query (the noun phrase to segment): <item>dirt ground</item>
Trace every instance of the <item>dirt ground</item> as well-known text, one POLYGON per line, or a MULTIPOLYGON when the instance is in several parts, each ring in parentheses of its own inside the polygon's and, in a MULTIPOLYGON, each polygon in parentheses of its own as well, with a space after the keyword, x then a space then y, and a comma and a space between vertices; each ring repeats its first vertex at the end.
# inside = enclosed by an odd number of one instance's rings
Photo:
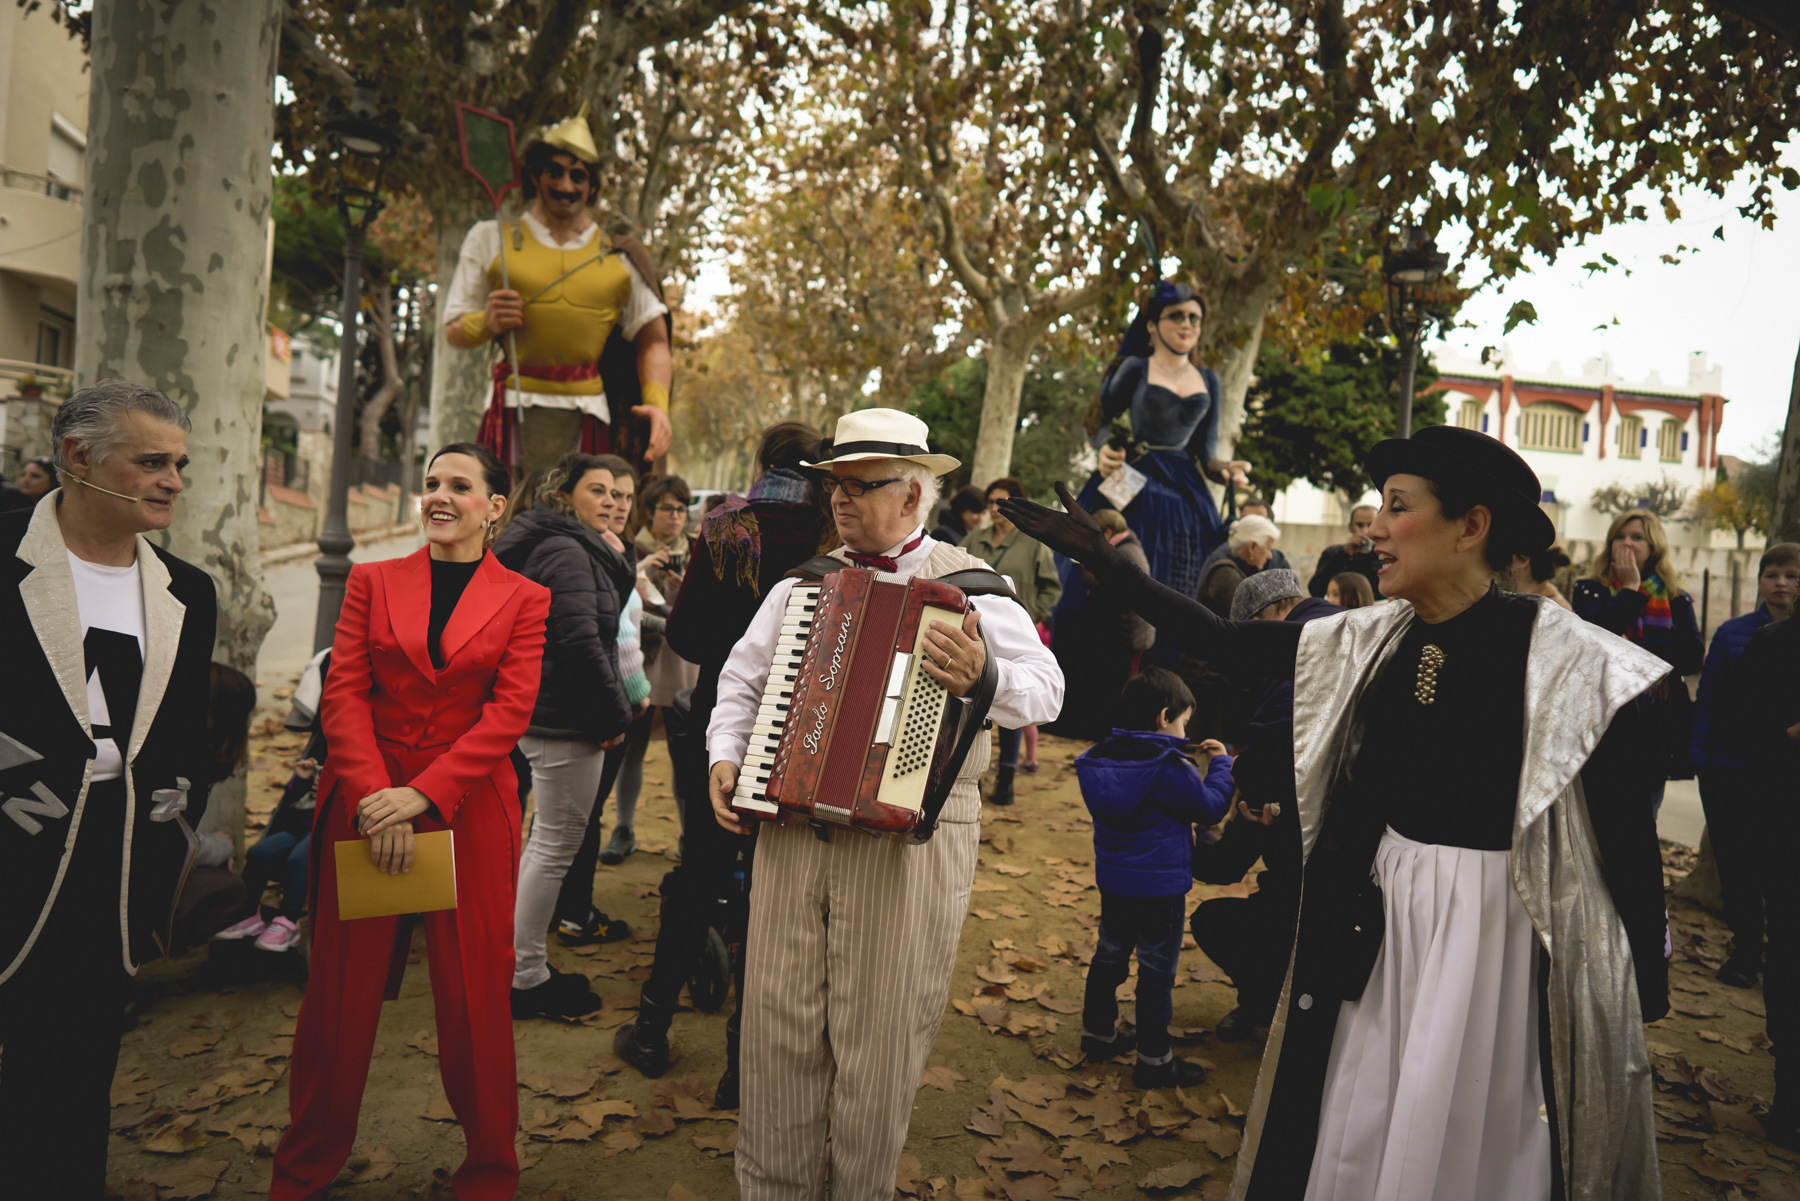
MULTIPOLYGON (((1174 996, 1175 1025, 1189 1041, 1177 1050, 1211 1066, 1205 1084, 1188 1094, 1136 1092, 1124 1064, 1077 1069, 1080 997, 1099 906, 1091 875, 1091 834, 1070 764, 1082 745, 1044 738, 1041 774, 1022 778, 1016 806, 987 810, 983 851, 945 1019, 919 1092, 898 1185, 902 1196, 1046 1201, 1051 1198, 1224 1197, 1255 1079, 1261 1047, 1218 1043, 1206 1033, 1232 1005, 1234 993, 1211 962, 1190 948, 1174 996)), ((731 1159, 736 1118, 708 1106, 723 1060, 725 1014, 680 1013, 673 1029, 681 1059, 662 1082, 646 1081, 610 1055, 613 1028, 627 1020, 651 958, 660 881, 676 836, 666 757, 656 742, 647 768, 638 854, 596 876, 598 903, 636 928, 633 941, 576 953, 551 942, 558 968, 590 974, 608 1007, 582 1024, 517 1023, 523 1176, 519 1197, 551 1201, 622 1198, 719 1201, 736 1195, 731 1159)), ((131 1201, 265 1196, 272 1149, 287 1123, 286 1071, 302 987, 298 958, 218 944, 141 971, 114 1092, 110 1188, 131 1201)), ((1763 1046, 1760 993, 1726 989, 1711 978, 1727 939, 1716 918, 1676 901, 1675 1014, 1651 1027, 1665 1198, 1800 1198, 1800 1158, 1771 1152, 1752 1113, 1772 1094, 1772 1059, 1763 1046)), ((462 1142, 437 1080, 432 1002, 425 967, 416 964, 384 1011, 353 1159, 331 1196, 349 1201, 452 1196, 442 1177, 461 1160, 462 1142)), ((267 717, 252 750, 251 824, 260 826, 299 747, 267 717)), ((1670 879, 1685 874, 1686 855, 1670 856, 1670 879)), ((1196 888, 1193 902, 1233 889, 1196 888)))

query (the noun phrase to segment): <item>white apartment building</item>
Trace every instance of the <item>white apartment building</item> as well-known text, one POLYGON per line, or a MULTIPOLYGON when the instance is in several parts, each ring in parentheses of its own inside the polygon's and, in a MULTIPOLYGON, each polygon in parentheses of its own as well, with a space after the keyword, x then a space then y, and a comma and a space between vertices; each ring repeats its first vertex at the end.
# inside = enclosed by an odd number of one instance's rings
MULTIPOLYGON (((1604 537, 1610 518, 1594 509, 1590 499, 1597 489, 1616 483, 1628 490, 1666 478, 1693 494, 1713 481, 1719 464, 1717 445, 1727 399, 1722 393, 1722 367, 1708 367, 1704 351, 1690 354, 1684 383, 1666 384, 1654 370, 1636 381, 1620 377, 1609 355, 1589 360, 1576 375, 1567 374, 1554 362, 1544 371, 1526 371, 1503 345, 1499 362, 1486 364, 1444 352, 1434 357, 1440 375, 1435 386, 1446 394, 1448 423, 1485 432, 1518 451, 1537 473, 1544 490, 1543 504, 1564 540, 1597 540, 1604 537)), ((1668 523, 1671 542, 1684 545, 1710 546, 1712 533, 1683 523, 1668 523)))
MULTIPOLYGON (((1714 481, 1721 460, 1716 447, 1728 399, 1722 395, 1722 367, 1708 366, 1704 351, 1689 355, 1686 386, 1671 386, 1652 371, 1639 381, 1620 378, 1609 355, 1590 360, 1573 376, 1554 363, 1540 371, 1524 369, 1503 345, 1499 362, 1486 364, 1440 349, 1432 353, 1439 375, 1435 388, 1445 393, 1448 423, 1490 434, 1518 451, 1537 473, 1544 491, 1542 503, 1563 542, 1596 542, 1604 537, 1610 519, 1591 505, 1595 490, 1616 483, 1631 489, 1666 478, 1686 489, 1689 496, 1714 481)), ((1275 518, 1284 528, 1323 527, 1335 539, 1347 515, 1348 501, 1299 480, 1274 499, 1275 518)), ((1665 525, 1672 544, 1696 548, 1735 545, 1733 536, 1671 520, 1665 525)), ((1377 503, 1371 491, 1355 503, 1377 503)))

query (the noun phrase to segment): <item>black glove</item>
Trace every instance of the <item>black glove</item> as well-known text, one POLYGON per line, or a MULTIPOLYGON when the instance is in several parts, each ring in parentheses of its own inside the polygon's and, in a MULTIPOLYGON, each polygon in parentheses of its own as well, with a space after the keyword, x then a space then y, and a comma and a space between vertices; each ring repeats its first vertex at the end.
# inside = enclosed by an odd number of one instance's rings
POLYGON ((1077 562, 1099 577, 1127 565, 1128 561, 1115 548, 1107 535, 1075 501, 1065 484, 1059 481, 1054 487, 1067 512, 1060 513, 1023 498, 1015 497, 1002 500, 999 505, 1004 516, 1027 535, 1077 562))

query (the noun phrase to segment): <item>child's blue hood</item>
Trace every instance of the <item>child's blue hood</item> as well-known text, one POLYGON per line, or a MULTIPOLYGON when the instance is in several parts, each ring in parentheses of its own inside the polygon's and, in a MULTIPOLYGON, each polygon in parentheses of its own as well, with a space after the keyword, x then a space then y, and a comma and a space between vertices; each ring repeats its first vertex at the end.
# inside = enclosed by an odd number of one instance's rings
POLYGON ((1157 779, 1174 759, 1192 764, 1193 758, 1182 750, 1186 738, 1145 731, 1114 729, 1108 738, 1081 755, 1074 761, 1084 800, 1097 819, 1123 824, 1153 796, 1157 779))

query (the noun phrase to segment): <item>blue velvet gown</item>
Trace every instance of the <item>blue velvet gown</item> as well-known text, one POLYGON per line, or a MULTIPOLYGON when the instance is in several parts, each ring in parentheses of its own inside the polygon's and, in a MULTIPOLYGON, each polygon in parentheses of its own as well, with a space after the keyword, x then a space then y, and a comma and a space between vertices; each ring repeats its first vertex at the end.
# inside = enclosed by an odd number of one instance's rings
MULTIPOLYGON (((1147 360, 1128 357, 1107 381, 1108 400, 1128 398, 1134 438, 1146 445, 1142 454, 1130 464, 1148 478, 1144 486, 1121 513, 1144 546, 1152 578, 1185 595, 1193 597, 1200 582, 1203 562, 1225 537, 1215 501, 1195 462, 1215 459, 1219 415, 1211 391, 1205 389, 1186 397, 1147 381, 1147 360)), ((1115 507, 1100 492, 1101 476, 1095 471, 1077 500, 1086 511, 1115 507)), ((1097 445, 1105 445, 1104 430, 1097 445)))

